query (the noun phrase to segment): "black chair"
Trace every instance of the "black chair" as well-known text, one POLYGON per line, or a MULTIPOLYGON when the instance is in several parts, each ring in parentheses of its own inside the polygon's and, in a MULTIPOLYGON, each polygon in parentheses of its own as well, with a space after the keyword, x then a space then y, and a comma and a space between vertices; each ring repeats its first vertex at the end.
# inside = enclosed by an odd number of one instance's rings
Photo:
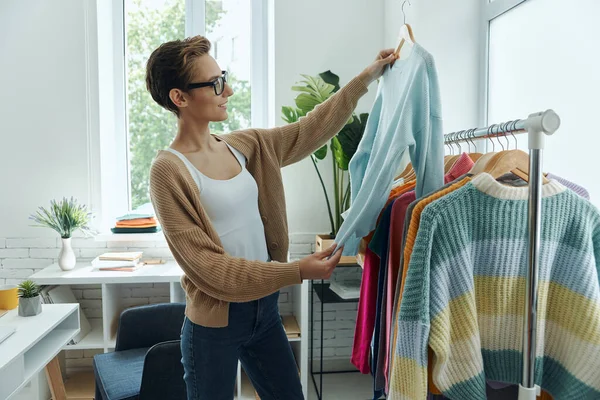
POLYGON ((184 316, 185 304, 169 303, 130 308, 121 314, 117 336, 115 352, 95 355, 93 363, 96 387, 95 400, 127 400, 131 399, 148 400, 186 400, 186 390, 183 378, 184 371, 181 362, 180 337, 184 316))

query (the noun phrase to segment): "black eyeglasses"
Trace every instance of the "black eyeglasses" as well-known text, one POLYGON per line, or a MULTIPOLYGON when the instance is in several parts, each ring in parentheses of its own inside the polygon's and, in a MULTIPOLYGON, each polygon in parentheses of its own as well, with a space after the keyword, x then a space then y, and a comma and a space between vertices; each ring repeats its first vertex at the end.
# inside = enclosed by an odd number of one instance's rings
POLYGON ((188 90, 199 88, 212 86, 216 95, 218 96, 222 94, 225 88, 225 84, 227 83, 228 77, 228 71, 222 71, 222 76, 221 76, 210 82, 206 82, 192 83, 188 85, 188 90))

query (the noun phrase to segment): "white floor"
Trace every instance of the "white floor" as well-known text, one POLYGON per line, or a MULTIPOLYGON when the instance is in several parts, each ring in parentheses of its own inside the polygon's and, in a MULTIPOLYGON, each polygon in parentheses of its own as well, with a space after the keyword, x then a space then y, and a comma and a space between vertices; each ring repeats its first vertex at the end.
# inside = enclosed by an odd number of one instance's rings
MULTIPOLYGON (((345 374, 330 374, 324 375, 323 386, 323 400, 371 400, 373 395, 372 388, 373 383, 371 375, 363 375, 359 373, 347 373, 345 374)), ((309 389, 308 400, 316 400, 318 399, 311 379, 309 377, 309 389)), ((243 394, 242 400, 254 400, 254 394, 252 391, 243 394)), ((249 385, 242 386, 248 387, 249 385)))

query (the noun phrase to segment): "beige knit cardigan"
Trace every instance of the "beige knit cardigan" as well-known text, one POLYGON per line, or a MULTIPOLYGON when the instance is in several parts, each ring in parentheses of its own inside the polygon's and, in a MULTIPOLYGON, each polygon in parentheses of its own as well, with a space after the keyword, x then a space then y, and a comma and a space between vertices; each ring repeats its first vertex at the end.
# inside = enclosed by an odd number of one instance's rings
POLYGON ((208 327, 224 327, 228 325, 229 302, 248 302, 264 297, 286 286, 301 283, 299 261, 287 263, 288 231, 284 189, 280 169, 303 159, 322 146, 344 126, 356 106, 358 99, 368 91, 361 78, 356 77, 334 95, 296 123, 270 129, 250 129, 219 136, 223 140, 243 154, 247 160, 247 168, 256 181, 258 188, 258 207, 264 224, 266 241, 272 262, 251 261, 225 254, 219 237, 202 206, 198 188, 184 163, 175 155, 167 151, 160 151, 153 162, 150 173, 150 191, 151 199, 169 247, 176 261, 184 272, 181 282, 186 294, 186 316, 196 324, 208 327))

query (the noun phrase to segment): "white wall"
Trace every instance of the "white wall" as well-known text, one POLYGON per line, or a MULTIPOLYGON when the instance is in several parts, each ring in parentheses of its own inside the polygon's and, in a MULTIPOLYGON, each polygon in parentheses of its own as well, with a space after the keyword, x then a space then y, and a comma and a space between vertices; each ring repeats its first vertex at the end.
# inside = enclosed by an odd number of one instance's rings
MULTIPOLYGON (((597 152, 600 145, 600 138, 594 116, 598 113, 600 85, 598 39, 600 35, 597 19, 600 14, 600 2, 593 0, 574 0, 567 5, 559 0, 529 0, 494 20, 491 25, 490 44, 490 122, 526 117, 529 113, 553 108, 562 119, 561 128, 553 136, 547 139, 543 170, 570 179, 587 188, 595 205, 600 206, 600 182, 597 176, 598 167, 597 152)), ((522 149, 527 149, 527 139, 522 135, 519 140, 522 149)))
POLYGON ((88 117, 86 98, 86 10, 87 0, 63 0, 56 2, 41 0, 5 0, 0 3, 0 85, 2 92, 0 99, 0 148, 2 152, 0 159, 0 237, 51 236, 48 230, 31 228, 27 217, 41 205, 48 205, 49 199, 73 196, 83 203, 89 203, 88 117))
MULTIPOLYGON (((366 67, 383 47, 383 1, 363 0, 353 0, 350 8, 347 0, 307 0, 300 2, 296 0, 275 0, 275 122, 280 125, 285 123, 281 120, 281 106, 292 105, 296 94, 289 89, 301 79, 300 74, 315 75, 329 69, 340 76, 342 83, 346 83, 366 67)), ((316 232, 325 233, 330 231, 330 227, 322 191, 312 162, 308 159, 284 169, 284 181, 286 192, 290 232, 316 232)), ((362 98, 357 108, 357 112, 369 112, 373 101, 376 87, 373 83, 368 94, 362 98)), ((326 176, 326 182, 331 187, 331 160, 328 158, 322 162, 326 176)))
MULTIPOLYGON (((415 40, 433 55, 436 62, 440 85, 445 133, 457 130, 474 127, 479 124, 480 95, 479 91, 481 42, 483 35, 479 21, 481 0, 462 0, 450 1, 428 0, 414 0, 410 6, 406 3, 404 10, 406 14, 406 21, 413 28, 415 40)), ((396 47, 398 43, 398 32, 403 23, 403 15, 401 11, 402 0, 385 0, 385 43, 387 47, 396 47)))
MULTIPOLYGON (((0 53, 3 59, 0 69, 0 82, 4 94, 0 101, 0 147, 5 151, 0 161, 1 180, 0 191, 0 237, 28 237, 51 236, 53 232, 29 227, 28 215, 41 205, 47 205, 50 199, 73 195, 80 201, 90 205, 101 197, 96 191, 98 176, 93 174, 91 165, 97 165, 97 139, 90 133, 95 129, 98 111, 86 92, 87 57, 94 61, 96 48, 86 48, 86 13, 95 13, 94 1, 66 0, 51 3, 41 0, 8 0, 0 2, 0 53), (88 111, 88 101, 92 102, 92 110, 88 111)), ((350 8, 346 0, 327 1, 307 0, 300 5, 294 0, 278 0, 274 2, 275 35, 274 110, 275 122, 281 125, 280 106, 293 104, 294 93, 289 88, 299 80, 301 74, 315 74, 330 69, 339 75, 344 84, 357 74, 373 60, 383 43, 383 1, 356 0, 350 8)), ((284 170, 290 228, 290 232, 329 232, 329 224, 319 182, 309 159, 284 170)), ((357 112, 369 112, 375 90, 374 84, 369 93, 361 100, 357 112)), ((324 161, 325 178, 331 186, 330 159, 324 161)))

